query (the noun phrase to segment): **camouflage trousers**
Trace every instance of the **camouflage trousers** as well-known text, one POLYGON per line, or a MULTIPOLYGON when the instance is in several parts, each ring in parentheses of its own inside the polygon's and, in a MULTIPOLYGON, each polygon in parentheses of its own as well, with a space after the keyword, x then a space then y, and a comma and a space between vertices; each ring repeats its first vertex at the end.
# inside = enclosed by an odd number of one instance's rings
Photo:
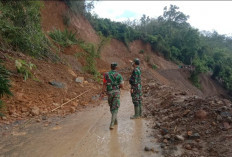
POLYGON ((108 93, 108 105, 109 103, 111 113, 112 113, 116 112, 117 114, 118 110, 119 106, 120 108, 120 92, 111 92, 113 93, 108 93))
POLYGON ((134 105, 135 106, 142 106, 142 91, 140 90, 135 90, 135 88, 132 94, 131 92, 132 101, 134 105))

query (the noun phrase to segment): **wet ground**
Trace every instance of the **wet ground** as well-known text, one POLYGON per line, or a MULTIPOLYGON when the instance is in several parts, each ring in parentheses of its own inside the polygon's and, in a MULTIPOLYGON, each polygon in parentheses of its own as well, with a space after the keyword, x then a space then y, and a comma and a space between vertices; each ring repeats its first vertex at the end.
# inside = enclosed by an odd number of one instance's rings
POLYGON ((145 119, 141 119, 131 120, 129 117, 134 113, 130 95, 128 91, 123 91, 121 95, 121 106, 119 110, 118 117, 119 124, 113 130, 109 130, 110 120, 111 116, 108 105, 106 100, 103 100, 100 106, 84 110, 71 115, 51 122, 47 127, 43 121, 37 123, 33 123, 22 129, 14 129, 6 133, 2 133, 0 144, 0 157, 12 157, 16 156, 29 157, 68 157, 72 156, 77 157, 122 157, 161 156, 160 145, 155 143, 155 139, 151 136, 151 132, 147 126, 149 122, 145 119), (147 146, 155 150, 147 152, 143 150, 145 146, 147 146))

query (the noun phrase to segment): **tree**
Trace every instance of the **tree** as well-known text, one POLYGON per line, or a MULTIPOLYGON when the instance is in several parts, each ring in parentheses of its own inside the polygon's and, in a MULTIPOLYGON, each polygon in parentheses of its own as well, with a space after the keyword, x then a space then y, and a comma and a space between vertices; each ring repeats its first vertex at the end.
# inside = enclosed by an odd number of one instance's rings
POLYGON ((186 15, 183 13, 177 10, 180 8, 175 5, 170 5, 169 10, 168 10, 166 5, 164 8, 163 18, 165 21, 169 21, 181 24, 182 23, 187 23, 187 21, 189 17, 190 16, 186 15))

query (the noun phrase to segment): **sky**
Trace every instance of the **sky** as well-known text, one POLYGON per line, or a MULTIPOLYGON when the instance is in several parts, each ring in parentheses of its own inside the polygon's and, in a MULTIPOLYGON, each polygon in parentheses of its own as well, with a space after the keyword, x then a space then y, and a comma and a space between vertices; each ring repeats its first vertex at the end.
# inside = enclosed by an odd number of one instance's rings
POLYGON ((189 15, 190 17, 188 20, 192 27, 196 28, 200 30, 212 31, 216 30, 219 34, 223 34, 227 35, 232 36, 232 1, 109 1, 103 0, 105 1, 95 1, 95 8, 91 11, 103 18, 108 18, 115 21, 124 21, 128 19, 132 20, 135 19, 140 19, 143 14, 144 14, 150 17, 155 18, 163 14, 163 8, 171 4, 175 5, 179 7, 179 11, 183 12, 185 15, 189 15))

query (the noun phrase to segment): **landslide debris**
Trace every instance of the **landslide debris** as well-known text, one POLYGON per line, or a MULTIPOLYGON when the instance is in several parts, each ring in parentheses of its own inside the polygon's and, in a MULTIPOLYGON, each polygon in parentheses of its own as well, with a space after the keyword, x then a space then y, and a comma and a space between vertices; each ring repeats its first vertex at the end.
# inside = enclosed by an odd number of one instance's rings
POLYGON ((152 117, 152 122, 151 126, 154 130, 154 136, 160 143, 161 149, 162 147, 164 156, 180 156, 173 153, 179 148, 183 149, 182 156, 222 156, 232 156, 232 150, 230 149, 232 145, 232 131, 231 127, 232 119, 232 104, 230 100, 218 97, 219 96, 212 97, 208 97, 204 99, 198 96, 189 94, 188 91, 181 91, 169 86, 163 85, 154 80, 151 80, 146 83, 144 83, 143 88, 144 97, 143 101, 146 110, 145 117, 152 117))

